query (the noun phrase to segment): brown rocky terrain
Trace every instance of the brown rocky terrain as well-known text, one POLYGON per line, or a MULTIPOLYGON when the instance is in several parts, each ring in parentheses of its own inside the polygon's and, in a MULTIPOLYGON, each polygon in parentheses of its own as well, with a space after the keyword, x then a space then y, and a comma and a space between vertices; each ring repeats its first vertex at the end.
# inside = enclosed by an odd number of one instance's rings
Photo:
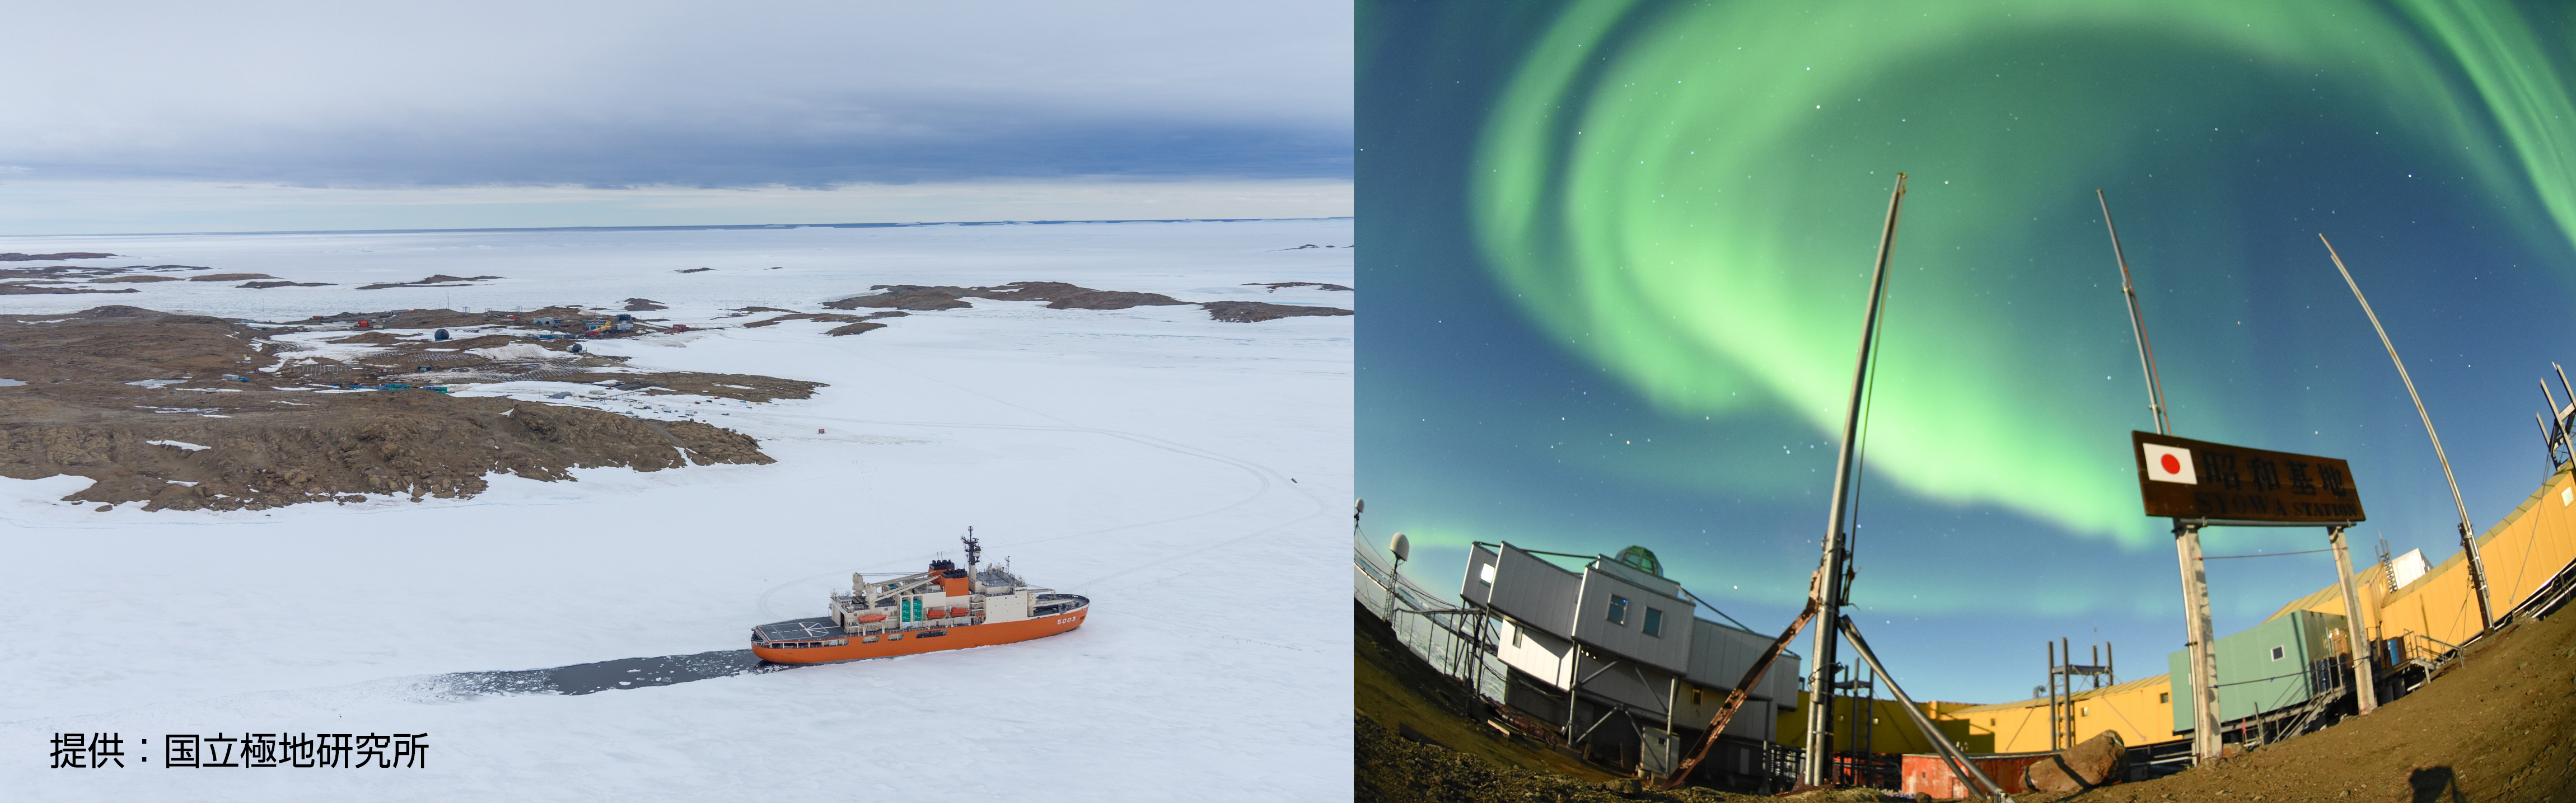
POLYGON ((983 298, 997 300, 1046 301, 1049 308, 1113 310, 1142 306, 1182 305, 1187 303, 1160 294, 1089 289, 1065 283, 1022 281, 991 287, 923 286, 913 285, 876 285, 870 289, 888 291, 882 294, 857 296, 823 304, 830 309, 851 309, 862 307, 891 308, 920 311, 971 307, 963 298, 983 298))
POLYGON ((0 262, 35 261, 50 261, 104 258, 118 256, 114 254, 87 252, 71 252, 44 254, 33 254, 14 252, 0 253, 0 262))
MULTIPOLYGON (((2544 618, 2517 615, 2422 687, 2366 716, 2348 717, 2329 727, 2155 780, 2013 796, 2024 803, 2169 803, 2173 801, 2440 803, 2566 803, 2576 800, 2576 604, 2544 618)), ((1412 655, 1374 615, 1360 610, 1355 645, 1355 791, 1358 801, 1751 800, 1692 788, 1665 793, 1635 791, 1543 746, 1504 737, 1457 713, 1470 707, 1471 692, 1412 655)), ((1790 796, 1790 800, 1844 800, 1879 800, 1871 790, 1838 790, 1790 796)))
POLYGON ((886 290, 883 294, 857 296, 823 303, 824 308, 850 310, 862 308, 884 308, 915 311, 931 311, 972 307, 961 297, 973 294, 977 288, 916 286, 912 285, 876 285, 870 290, 886 290))
POLYGON ((2119 784, 2066 794, 2037 793, 2016 798, 2032 802, 2133 803, 2173 801, 2373 801, 2377 803, 2431 803, 2435 801, 2576 802, 2576 607, 2536 621, 2519 617, 2496 633, 2469 646, 2468 655, 2416 691, 2365 716, 2347 718, 2333 726, 2153 781, 2119 784))
POLYGON ((506 277, 488 275, 469 277, 460 277, 441 274, 435 274, 418 280, 407 282, 377 283, 360 286, 354 289, 366 290, 419 287, 464 286, 464 283, 486 280, 501 279, 506 277))
POLYGON ((199 282, 232 281, 271 279, 279 278, 268 274, 260 273, 218 273, 214 274, 205 274, 189 277, 189 281, 199 282))
POLYGON ((103 276, 142 271, 206 270, 203 266, 170 265, 99 266, 52 265, 44 266, 0 268, 0 279, 33 278, 53 279, 57 278, 103 276))
MULTIPOLYGON (((96 481, 65 501, 110 504, 141 501, 146 509, 254 509, 375 494, 451 497, 480 493, 490 472, 561 481, 572 468, 619 465, 646 471, 713 463, 770 463, 751 437, 694 421, 644 420, 592 409, 495 398, 458 398, 423 388, 355 391, 332 387, 332 382, 374 386, 524 378, 608 384, 602 392, 685 393, 755 401, 810 397, 817 383, 744 375, 630 371, 614 358, 571 354, 566 344, 498 334, 443 342, 367 330, 339 340, 385 347, 352 360, 305 359, 277 335, 305 329, 257 327, 236 321, 111 305, 65 316, 0 316, 0 376, 26 383, 0 388, 0 476, 30 479, 69 473, 96 481), (505 360, 465 353, 507 346, 505 360)), ((414 309, 380 319, 426 321, 489 322, 485 315, 414 309)))
POLYGON ((35 285, 21 282, 0 284, 0 295, 67 294, 95 294, 134 293, 141 292, 133 288, 126 288, 113 290, 35 285))
MULTIPOLYGON (((1022 301, 1046 301, 1049 309, 1117 310, 1140 306, 1172 306, 1193 304, 1155 293, 1097 290, 1059 282, 1021 281, 990 287, 898 285, 875 285, 869 289, 882 292, 843 298, 822 304, 831 309, 885 308, 914 311, 934 311, 972 307, 967 298, 1022 301)), ((1246 323, 1296 316, 1320 315, 1324 316, 1349 315, 1353 312, 1334 308, 1267 304, 1258 302, 1222 301, 1195 304, 1207 310, 1215 320, 1246 323)))
POLYGON ((910 313, 898 310, 889 310, 862 316, 828 313, 796 313, 762 307, 752 307, 742 311, 771 311, 788 313, 751 323, 743 324, 744 328, 756 328, 769 326, 792 320, 810 320, 822 322, 847 324, 826 331, 826 335, 837 336, 853 335, 885 327, 883 323, 875 323, 871 319, 906 316, 910 313))
POLYGON ((1356 716, 1354 726, 1354 801, 1361 803, 1611 803, 1648 800, 1657 803, 1753 803, 1760 800, 1787 803, 1912 803, 1906 799, 1867 789, 1812 790, 1778 797, 1729 793, 1701 787, 1659 791, 1631 779, 1585 780, 1554 773, 1529 770, 1449 749, 1421 735, 1393 731, 1365 716, 1356 716))
POLYGON ((1228 301, 1219 301, 1200 304, 1214 319, 1227 322, 1250 323, 1289 317, 1312 316, 1346 316, 1354 314, 1351 310, 1325 307, 1271 304, 1262 302, 1228 301))

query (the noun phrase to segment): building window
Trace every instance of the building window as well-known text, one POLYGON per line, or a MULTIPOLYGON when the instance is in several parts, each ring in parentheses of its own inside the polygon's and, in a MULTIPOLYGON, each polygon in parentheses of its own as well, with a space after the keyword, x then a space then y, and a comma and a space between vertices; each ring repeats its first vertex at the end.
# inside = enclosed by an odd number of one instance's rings
POLYGON ((1624 596, 1611 595, 1607 616, 1608 621, 1615 624, 1624 624, 1626 610, 1629 602, 1624 596))
POLYGON ((2285 648, 2277 646, 2271 649, 2271 658, 2276 661, 2284 659, 2285 654, 2285 648))
POLYGON ((1517 627, 1513 627, 1511 635, 1511 642, 1513 647, 1517 648, 1522 646, 1523 637, 1521 629, 1517 627))
POLYGON ((2159 703, 2170 703, 2170 695, 2168 691, 2167 693, 2159 693, 2159 703))
POLYGON ((1492 563, 1485 563, 1479 569, 1478 578, 1481 583, 1489 585, 1493 583, 1496 573, 1496 565, 1492 563))
POLYGON ((2079 716, 2089 716, 2089 706, 2079 708, 2079 716))
POLYGON ((1692 689, 1691 704, 1698 705, 1702 704, 1702 690, 1696 688, 1692 689))
POLYGON ((1659 609, 1647 607, 1642 627, 1646 635, 1660 637, 1660 628, 1663 614, 1659 609))

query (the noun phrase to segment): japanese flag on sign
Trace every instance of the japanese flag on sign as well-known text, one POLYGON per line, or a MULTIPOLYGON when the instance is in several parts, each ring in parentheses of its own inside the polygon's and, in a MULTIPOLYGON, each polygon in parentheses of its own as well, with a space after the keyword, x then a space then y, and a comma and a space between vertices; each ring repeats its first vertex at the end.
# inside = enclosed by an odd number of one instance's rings
POLYGON ((2196 473, 2193 464, 2191 451, 2187 449, 2143 442, 2141 446, 2147 467, 2147 476, 2149 480, 2186 484, 2197 484, 2196 473))

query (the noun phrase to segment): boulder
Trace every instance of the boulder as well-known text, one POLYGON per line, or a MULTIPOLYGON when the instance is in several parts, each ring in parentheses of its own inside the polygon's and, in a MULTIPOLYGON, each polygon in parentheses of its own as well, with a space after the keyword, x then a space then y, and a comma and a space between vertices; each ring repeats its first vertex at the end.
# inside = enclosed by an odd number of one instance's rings
POLYGON ((2026 783, 2031 790, 2050 792, 2075 792, 2119 781, 2125 776, 2127 755, 2125 743, 2116 732, 2107 730, 2091 739, 2030 765, 2026 771, 2026 783))

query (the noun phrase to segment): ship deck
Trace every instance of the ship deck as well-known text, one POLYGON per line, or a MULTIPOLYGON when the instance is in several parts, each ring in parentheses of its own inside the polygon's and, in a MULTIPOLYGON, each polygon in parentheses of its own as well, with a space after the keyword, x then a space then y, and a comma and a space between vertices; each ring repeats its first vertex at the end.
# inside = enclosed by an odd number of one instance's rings
POLYGON ((818 640, 848 638, 850 634, 826 617, 785 621, 759 625, 754 628, 758 640, 768 642, 818 640))
POLYGON ((1029 616, 1033 618, 1065 614, 1088 606, 1089 602, 1088 598, 1082 595, 1059 593, 1042 593, 1037 596, 1029 616))

